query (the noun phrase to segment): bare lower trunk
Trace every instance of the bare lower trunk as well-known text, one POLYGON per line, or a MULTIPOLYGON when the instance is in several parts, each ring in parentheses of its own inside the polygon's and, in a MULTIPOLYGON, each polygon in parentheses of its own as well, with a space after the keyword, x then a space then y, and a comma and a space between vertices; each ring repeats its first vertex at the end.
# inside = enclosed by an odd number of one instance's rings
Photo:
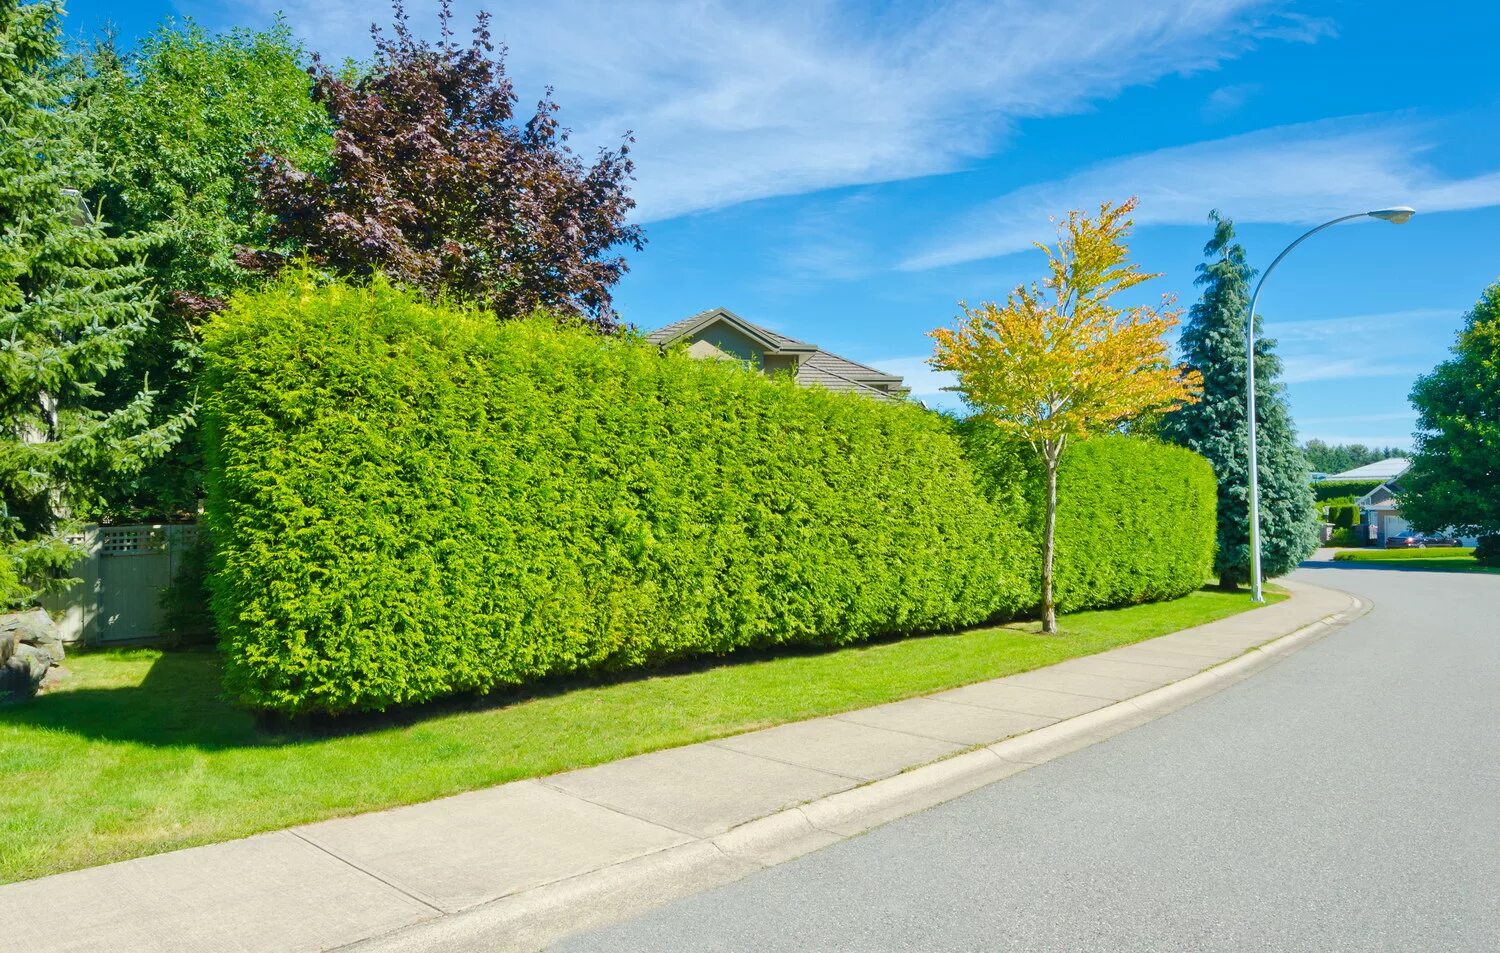
POLYGON ((1046 457, 1046 508, 1042 550, 1041 602, 1042 630, 1043 634, 1056 634, 1057 625, 1053 587, 1054 548, 1057 501, 1057 477, 1058 459, 1056 454, 1048 453, 1046 457))
POLYGON ((1227 571, 1219 576, 1219 588, 1226 590, 1233 591, 1238 589, 1239 585, 1232 571, 1227 571))

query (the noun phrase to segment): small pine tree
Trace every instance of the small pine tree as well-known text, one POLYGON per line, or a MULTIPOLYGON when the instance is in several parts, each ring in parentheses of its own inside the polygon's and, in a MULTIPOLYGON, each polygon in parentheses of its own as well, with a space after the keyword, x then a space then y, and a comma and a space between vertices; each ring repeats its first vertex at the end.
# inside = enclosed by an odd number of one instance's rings
POLYGON ((149 324, 152 302, 130 241, 108 237, 78 195, 92 183, 97 164, 88 147, 73 97, 79 83, 75 67, 62 56, 59 0, 22 4, 15 0, 0 0, 0 175, 0 565, 0 598, 13 603, 27 600, 72 563, 76 553, 65 540, 74 518, 88 515, 106 483, 165 450, 182 427, 179 420, 151 426, 152 394, 142 386, 120 406, 104 395, 105 378, 124 364, 129 350, 149 324))
MULTIPOLYGON (((1212 462, 1218 481, 1218 548, 1214 570, 1227 589, 1249 580, 1249 563, 1245 321, 1254 270, 1247 264, 1243 247, 1233 242, 1233 223, 1216 212, 1209 215, 1215 232, 1205 247, 1206 263, 1199 265, 1197 283, 1205 290, 1185 323, 1180 345, 1184 361, 1203 375, 1203 399, 1167 415, 1159 426, 1162 437, 1200 453, 1212 462)), ((1262 559, 1263 574, 1271 578, 1290 571, 1313 551, 1317 543, 1317 519, 1306 459, 1298 445, 1280 377, 1281 365, 1273 341, 1260 336, 1260 315, 1256 315, 1256 375, 1262 559)))

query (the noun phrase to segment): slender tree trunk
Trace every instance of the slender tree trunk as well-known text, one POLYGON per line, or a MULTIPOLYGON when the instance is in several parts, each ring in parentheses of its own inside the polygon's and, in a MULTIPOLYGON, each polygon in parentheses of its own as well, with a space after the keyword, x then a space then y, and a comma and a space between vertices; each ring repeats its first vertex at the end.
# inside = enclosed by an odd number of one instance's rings
POLYGON ((1044 455, 1046 466, 1046 507, 1042 551, 1041 607, 1042 617, 1042 633, 1047 634, 1056 634, 1057 626, 1053 587, 1054 545, 1057 503, 1057 472, 1060 453, 1049 450, 1044 455))
POLYGON ((1238 583, 1232 570, 1227 570, 1219 576, 1219 588, 1230 591, 1238 590, 1238 583))

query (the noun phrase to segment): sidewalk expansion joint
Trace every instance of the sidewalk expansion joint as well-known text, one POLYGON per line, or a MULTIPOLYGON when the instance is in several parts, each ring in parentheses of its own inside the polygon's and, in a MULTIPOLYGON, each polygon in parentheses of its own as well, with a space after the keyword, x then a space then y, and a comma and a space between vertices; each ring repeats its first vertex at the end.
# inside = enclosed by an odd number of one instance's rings
POLYGON ((605 802, 559 787, 551 782, 550 778, 543 777, 534 779, 538 784, 554 792, 582 802, 596 806, 611 812, 637 820, 694 839, 699 839, 703 836, 697 832, 676 827, 662 821, 635 813, 605 802))
POLYGON ((415 892, 387 878, 364 866, 349 859, 306 836, 296 829, 286 829, 287 833, 331 858, 379 882, 431 910, 441 917, 453 912, 435 903, 430 899, 415 892))
POLYGON ((728 746, 720 743, 723 739, 714 739, 701 743, 726 751, 750 757, 825 774, 845 780, 854 782, 858 785, 866 784, 878 779, 867 778, 839 773, 826 768, 813 766, 800 762, 791 761, 773 757, 759 752, 752 752, 728 746))

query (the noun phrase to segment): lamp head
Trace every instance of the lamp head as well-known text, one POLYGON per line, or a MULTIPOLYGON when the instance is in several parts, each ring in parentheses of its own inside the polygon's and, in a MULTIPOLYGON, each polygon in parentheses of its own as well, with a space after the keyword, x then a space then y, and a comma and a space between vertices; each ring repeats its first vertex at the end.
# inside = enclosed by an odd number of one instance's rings
POLYGON ((1366 213, 1368 216, 1397 224, 1405 223, 1414 215, 1416 210, 1410 207, 1400 206, 1371 211, 1366 213))

